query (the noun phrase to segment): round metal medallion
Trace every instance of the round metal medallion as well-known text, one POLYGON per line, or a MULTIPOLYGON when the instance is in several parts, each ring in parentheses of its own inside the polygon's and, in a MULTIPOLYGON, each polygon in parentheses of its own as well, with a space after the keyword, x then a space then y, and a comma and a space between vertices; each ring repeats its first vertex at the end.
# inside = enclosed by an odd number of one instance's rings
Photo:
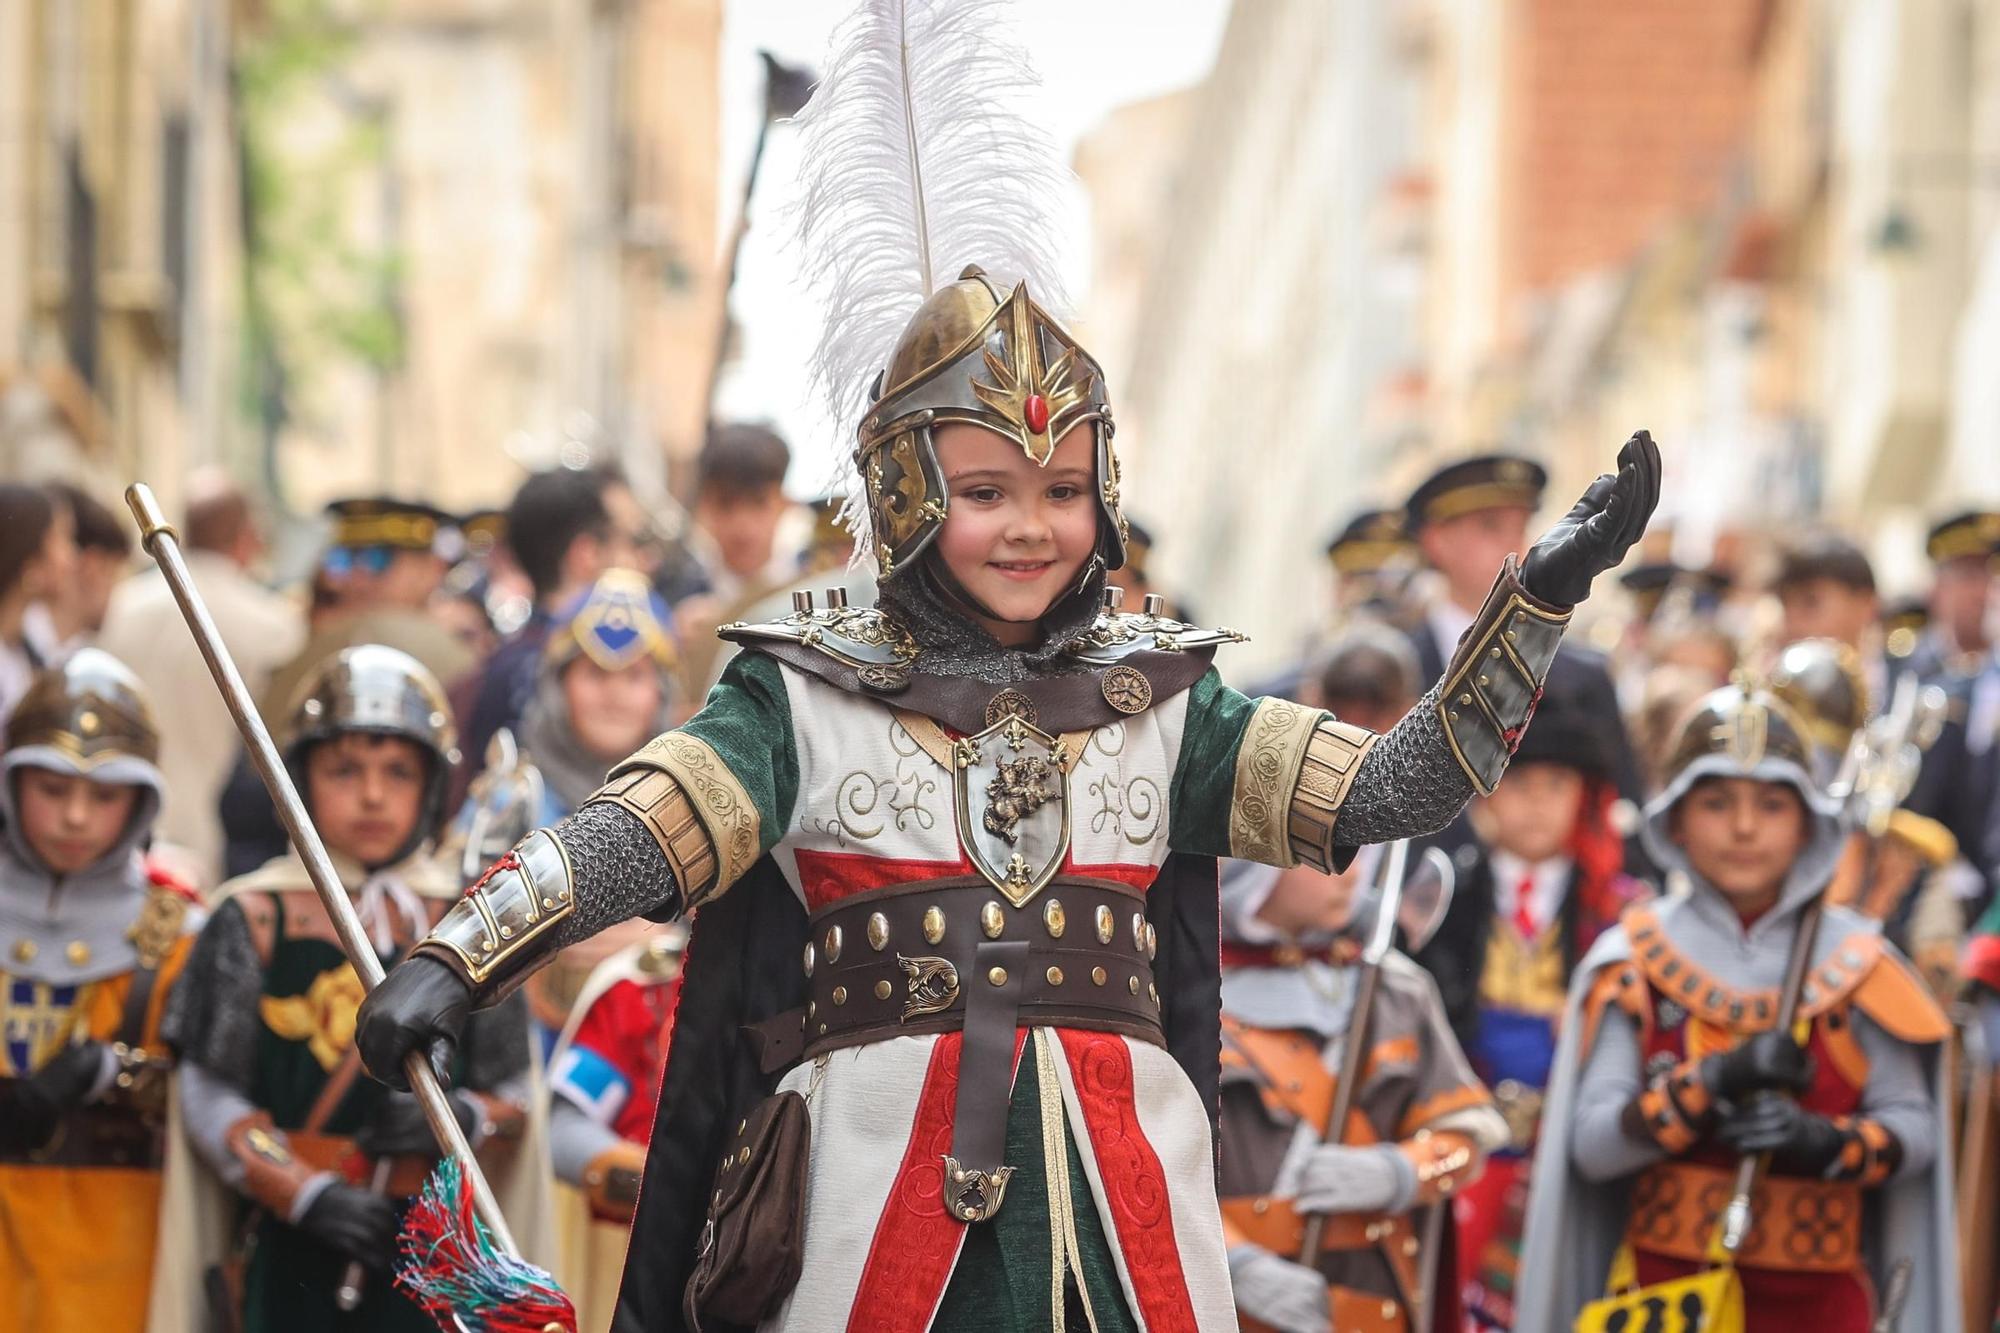
POLYGON ((989 727, 997 725, 1010 716, 1015 716, 1032 726, 1038 722, 1038 715, 1034 702, 1024 693, 1014 688, 1005 688, 995 694, 985 708, 984 719, 989 727))
POLYGON ((1144 674, 1134 667, 1121 665, 1108 669, 1101 678, 1100 686, 1104 699, 1117 711, 1130 715, 1141 713, 1151 705, 1153 696, 1151 684, 1144 674))
POLYGON ((856 669, 860 684, 866 689, 875 693, 897 693, 907 689, 910 683, 910 675, 907 669, 897 666, 874 664, 867 664, 856 669))

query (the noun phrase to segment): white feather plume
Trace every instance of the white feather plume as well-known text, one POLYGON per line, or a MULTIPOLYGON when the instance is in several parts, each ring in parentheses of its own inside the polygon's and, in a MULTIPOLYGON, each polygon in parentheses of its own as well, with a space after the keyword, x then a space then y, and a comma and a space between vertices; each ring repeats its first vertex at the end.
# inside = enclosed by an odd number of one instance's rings
MULTIPOLYGON (((810 370, 836 431, 851 433, 869 403, 868 392, 911 315, 931 292, 955 280, 967 264, 981 265, 1003 292, 1025 279, 1040 305, 1061 312, 1058 211, 1070 178, 1050 138, 1022 108, 1039 83, 1026 52, 1011 40, 1010 0, 864 0, 836 32, 823 77, 801 116, 803 170, 795 217, 804 277, 824 304, 825 320, 810 370)), ((859 536, 866 534, 865 498, 848 446, 836 451, 843 463, 837 485, 846 497, 840 520, 859 536)))

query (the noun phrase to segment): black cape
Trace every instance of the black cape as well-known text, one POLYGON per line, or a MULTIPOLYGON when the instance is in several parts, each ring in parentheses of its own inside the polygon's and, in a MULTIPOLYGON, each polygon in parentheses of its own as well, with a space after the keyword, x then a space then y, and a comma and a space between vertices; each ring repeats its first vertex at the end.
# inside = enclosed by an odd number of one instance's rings
MULTIPOLYGON (((684 1333, 683 1293, 695 1259, 717 1161, 724 1140, 754 1104, 773 1093, 782 1074, 765 1074, 747 1027, 805 1004, 808 989, 799 961, 807 936, 807 913, 768 854, 727 893, 700 907, 694 918, 663 1081, 612 1333, 684 1333)), ((1214 858, 1171 854, 1147 894, 1147 917, 1159 936, 1155 968, 1167 1046, 1207 1106, 1213 1132, 1217 1112, 1220 1033, 1218 877, 1214 858)), ((703 1324, 703 1333, 735 1333, 734 1327, 703 1324)))

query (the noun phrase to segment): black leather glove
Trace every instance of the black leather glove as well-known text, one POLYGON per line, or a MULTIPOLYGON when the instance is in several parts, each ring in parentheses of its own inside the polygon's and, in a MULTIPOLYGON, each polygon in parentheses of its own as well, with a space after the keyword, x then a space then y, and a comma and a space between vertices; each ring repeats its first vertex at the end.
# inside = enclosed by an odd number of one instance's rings
POLYGON ((1735 1104, 1760 1091, 1777 1091, 1799 1096, 1812 1084, 1813 1072, 1811 1060, 1789 1034, 1773 1030, 1758 1033, 1731 1050, 1704 1058, 1700 1067, 1700 1079, 1717 1099, 1735 1104))
POLYGON ((378 1271, 388 1272, 397 1255, 397 1217, 394 1203, 388 1198, 338 1181, 326 1187, 312 1202, 299 1223, 301 1229, 341 1255, 378 1271))
POLYGON ((0 1148, 17 1152, 32 1151, 46 1146, 56 1133, 63 1117, 82 1105, 104 1069, 104 1044, 92 1040, 66 1047, 33 1075, 10 1082, 8 1095, 0 1102, 0 1148))
POLYGON ((1568 513, 1539 538, 1522 561, 1521 582, 1536 598, 1560 606, 1573 606, 1587 599, 1594 576, 1618 565, 1643 534, 1659 497, 1662 468, 1659 450, 1647 431, 1636 432, 1618 454, 1618 473, 1599 475, 1568 513))
POLYGON ((1801 1108, 1797 1102, 1782 1096, 1761 1096, 1735 1108, 1718 1126, 1715 1137, 1731 1150, 1748 1157, 1771 1152, 1774 1166, 1788 1174, 1818 1177, 1839 1157, 1844 1143, 1843 1133, 1827 1118, 1801 1108))
POLYGON ((368 1072, 390 1087, 407 1091, 408 1085, 403 1069, 404 1057, 412 1051, 427 1051, 439 1079, 446 1082, 452 1055, 470 1011, 472 995, 466 983, 447 965, 419 952, 400 962, 364 1000, 356 1016, 356 1043, 368 1072))
MULTIPOLYGON (((435 1155, 443 1151, 422 1112, 421 1104, 412 1093, 391 1093, 373 1120, 356 1137, 356 1145, 370 1158, 407 1154, 435 1155)), ((481 1118, 481 1109, 470 1093, 455 1088, 446 1095, 462 1131, 470 1138, 481 1118)))

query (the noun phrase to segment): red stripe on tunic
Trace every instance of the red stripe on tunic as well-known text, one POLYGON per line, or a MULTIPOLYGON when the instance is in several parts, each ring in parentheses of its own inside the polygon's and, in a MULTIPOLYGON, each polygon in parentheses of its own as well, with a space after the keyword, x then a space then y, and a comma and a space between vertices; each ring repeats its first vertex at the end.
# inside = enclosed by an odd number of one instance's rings
POLYGON ((796 852, 800 884, 809 911, 815 911, 854 894, 890 886, 973 874, 972 864, 962 856, 954 861, 885 858, 855 853, 838 853, 801 849, 796 852))
POLYGON ((1174 1234, 1170 1200, 1161 1164, 1146 1138, 1137 1117, 1131 1052, 1124 1039, 1114 1034, 1059 1029, 1058 1034, 1065 1050, 1120 1252, 1148 1333, 1194 1333, 1197 1325, 1174 1234))
MULTIPOLYGON (((943 1295, 966 1227, 943 1208, 943 1158, 951 1149, 962 1036, 956 1032, 941 1034, 935 1042, 906 1151, 875 1232, 850 1314, 848 1328, 855 1333, 924 1333, 943 1295)), ((1016 1033, 1015 1056, 1016 1069, 1027 1031, 1016 1033)))

